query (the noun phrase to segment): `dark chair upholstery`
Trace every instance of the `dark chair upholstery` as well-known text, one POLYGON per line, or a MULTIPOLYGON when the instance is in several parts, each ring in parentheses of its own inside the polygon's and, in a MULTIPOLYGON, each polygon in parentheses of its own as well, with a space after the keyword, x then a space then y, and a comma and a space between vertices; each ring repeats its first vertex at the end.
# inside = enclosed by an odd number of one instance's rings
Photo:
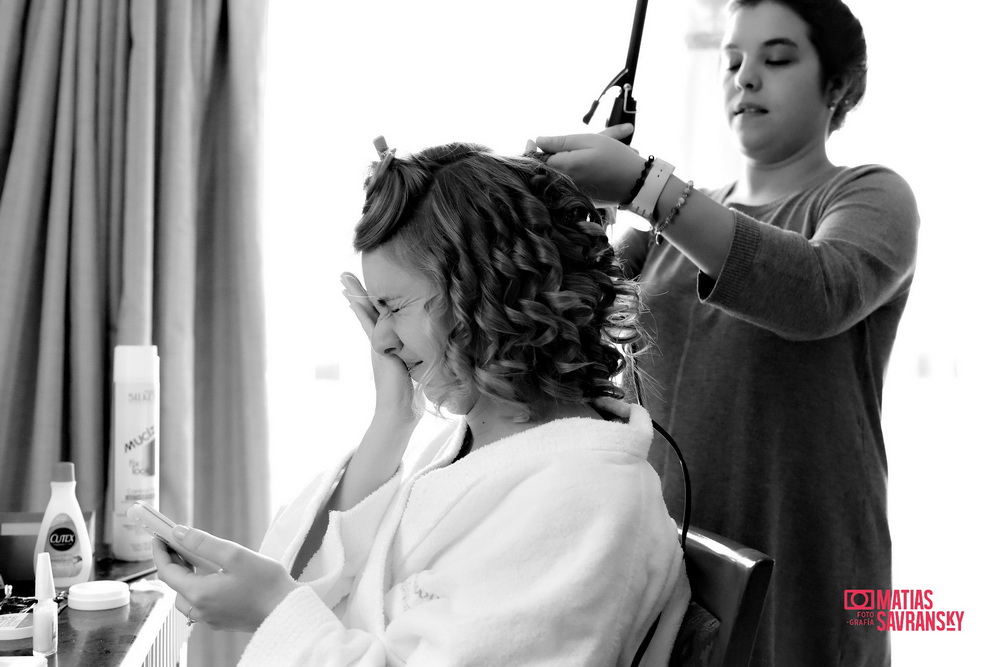
POLYGON ((707 531, 692 527, 688 531, 685 549, 685 564, 692 591, 692 599, 674 644, 669 667, 744 667, 748 665, 775 561, 769 556, 707 531))

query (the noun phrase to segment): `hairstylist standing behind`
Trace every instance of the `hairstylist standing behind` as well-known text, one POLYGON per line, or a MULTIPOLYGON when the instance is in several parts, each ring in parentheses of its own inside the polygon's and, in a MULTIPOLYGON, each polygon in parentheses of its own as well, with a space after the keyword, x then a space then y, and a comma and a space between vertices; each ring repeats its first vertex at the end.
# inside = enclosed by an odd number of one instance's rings
MULTIPOLYGON (((538 138, 538 148, 552 154, 549 164, 570 174, 582 189, 647 217, 654 228, 647 234, 630 229, 622 248, 630 272, 641 277, 649 313, 646 325, 659 344, 644 366, 661 387, 660 394, 645 397, 651 412, 679 441, 692 473, 693 523, 773 555, 777 563, 755 648, 754 665, 888 665, 889 635, 870 626, 851 626, 844 604, 844 589, 891 589, 891 543, 887 519, 887 462, 880 422, 882 388, 889 357, 914 273, 918 219, 913 193, 901 176, 882 166, 835 167, 826 156, 826 140, 863 96, 866 83, 866 46, 861 25, 841 0, 734 0, 730 5, 720 64, 725 113, 746 165, 740 178, 725 188, 700 192, 660 159, 649 161, 615 139, 632 131, 629 125, 608 129, 607 134, 538 138)), ((662 449, 651 451, 672 514, 681 510, 679 474, 662 449)))

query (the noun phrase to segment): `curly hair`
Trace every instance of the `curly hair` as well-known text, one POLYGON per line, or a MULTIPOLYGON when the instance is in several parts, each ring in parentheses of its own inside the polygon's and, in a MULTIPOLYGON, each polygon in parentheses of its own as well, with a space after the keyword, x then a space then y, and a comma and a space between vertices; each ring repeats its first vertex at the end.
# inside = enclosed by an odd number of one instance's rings
MULTIPOLYGON (((632 366, 631 353, 617 346, 645 342, 638 323, 637 284, 626 279, 594 205, 566 176, 533 157, 502 157, 477 144, 452 143, 401 158, 390 155, 370 168, 362 217, 355 229, 354 248, 361 253, 384 247, 394 259, 432 281, 442 297, 427 304, 441 313, 447 333, 442 358, 434 365, 433 381, 449 392, 477 391, 513 408, 517 418, 527 420, 537 415, 532 405, 544 396, 579 404, 600 396, 624 397, 624 391, 612 379, 632 366)), ((439 409, 445 399, 433 398, 439 409)))
POLYGON ((831 133, 843 126, 847 113, 860 103, 866 91, 867 81, 867 46, 862 25, 843 0, 729 0, 728 11, 733 12, 743 7, 754 7, 766 1, 772 1, 784 6, 797 14, 808 26, 810 40, 818 55, 822 71, 821 86, 825 89, 830 82, 835 82, 842 86, 844 93, 838 101, 830 123, 831 133))

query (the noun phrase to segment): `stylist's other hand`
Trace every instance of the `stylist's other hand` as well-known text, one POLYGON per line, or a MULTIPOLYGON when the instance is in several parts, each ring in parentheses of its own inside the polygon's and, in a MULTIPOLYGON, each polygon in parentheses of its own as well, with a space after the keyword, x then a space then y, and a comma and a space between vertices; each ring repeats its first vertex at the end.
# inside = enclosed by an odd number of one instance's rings
MULTIPOLYGON (((382 353, 371 346, 371 359, 376 389, 376 416, 404 425, 415 423, 418 419, 413 408, 413 383, 403 361, 395 355, 382 353)), ((357 277, 348 272, 341 275, 344 295, 371 343, 379 313, 371 302, 365 289, 357 277)))
POLYGON ((599 134, 579 134, 536 138, 535 143, 541 151, 552 154, 547 161, 549 165, 569 175, 584 192, 598 201, 617 204, 628 198, 632 188, 641 173, 645 161, 634 149, 618 140, 632 132, 632 124, 623 124, 610 127, 599 134))
POLYGON ((287 595, 299 586, 278 562, 233 542, 222 539, 200 530, 178 526, 173 529, 173 535, 184 549, 199 558, 220 564, 221 569, 215 572, 194 571, 175 560, 169 547, 159 539, 153 539, 153 559, 157 567, 159 578, 178 593, 176 608, 190 619, 218 630, 253 632, 287 595))

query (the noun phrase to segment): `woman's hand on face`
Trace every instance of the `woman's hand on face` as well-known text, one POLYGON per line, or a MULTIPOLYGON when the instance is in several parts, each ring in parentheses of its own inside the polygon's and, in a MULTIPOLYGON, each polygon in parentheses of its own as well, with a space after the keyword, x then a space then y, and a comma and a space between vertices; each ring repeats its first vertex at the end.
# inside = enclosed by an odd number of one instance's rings
POLYGON ((221 539, 199 530, 178 526, 173 530, 173 536, 187 553, 179 554, 188 558, 192 556, 219 564, 220 570, 207 572, 202 568, 196 572, 186 565, 179 562, 174 552, 160 539, 153 539, 153 559, 157 567, 159 578, 178 593, 176 608, 195 622, 204 623, 214 629, 253 632, 287 595, 299 586, 278 562, 233 542, 221 539))
MULTIPOLYGON (((419 419, 413 409, 413 383, 403 361, 394 354, 384 354, 371 345, 371 358, 376 390, 376 414, 402 424, 411 424, 419 419)), ((343 273, 340 279, 345 289, 343 293, 371 344, 379 317, 379 313, 372 304, 366 291, 358 278, 350 273, 343 273)))
POLYGON ((598 201, 617 204, 626 199, 642 170, 645 161, 634 149, 618 140, 632 132, 632 124, 624 124, 611 127, 599 134, 579 134, 550 137, 538 137, 534 142, 541 151, 552 154, 547 161, 549 165, 568 174, 583 191, 598 201))

